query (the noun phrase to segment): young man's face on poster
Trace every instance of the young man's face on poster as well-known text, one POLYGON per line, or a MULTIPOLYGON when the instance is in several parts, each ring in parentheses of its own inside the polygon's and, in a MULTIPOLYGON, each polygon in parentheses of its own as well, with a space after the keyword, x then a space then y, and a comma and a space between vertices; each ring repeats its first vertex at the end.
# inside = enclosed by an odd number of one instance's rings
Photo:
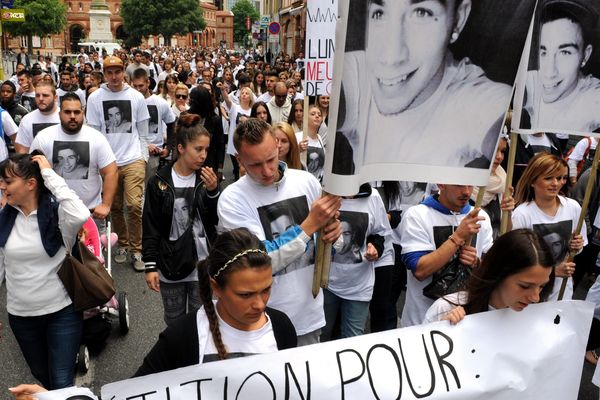
POLYGON ((398 114, 410 108, 420 105, 434 93, 442 79, 444 71, 444 58, 453 33, 456 39, 470 11, 470 0, 370 0, 368 9, 366 57, 371 74, 370 81, 374 100, 380 113, 384 115, 398 114), (456 1, 460 2, 457 9, 456 1))
POLYGON ((566 18, 563 18, 548 22, 542 25, 540 36, 539 61, 540 75, 542 86, 542 98, 545 103, 551 103, 567 96, 574 90, 577 85, 580 69, 590 56, 592 49, 591 45, 585 46, 582 29, 580 25, 566 18))

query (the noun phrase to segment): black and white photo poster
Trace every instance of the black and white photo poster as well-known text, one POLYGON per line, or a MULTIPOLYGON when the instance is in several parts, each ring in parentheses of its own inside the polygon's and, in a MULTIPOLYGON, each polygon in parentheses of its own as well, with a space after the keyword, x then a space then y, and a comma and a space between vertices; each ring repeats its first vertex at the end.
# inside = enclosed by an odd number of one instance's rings
POLYGON ((89 146, 89 142, 85 141, 78 142, 76 141, 55 141, 53 145, 53 151, 52 158, 53 168, 55 172, 66 180, 79 180, 88 178, 89 170, 90 151, 89 146))
POLYGON ((600 130, 600 59, 599 32, 600 0, 540 0, 536 12, 527 68, 517 86, 515 102, 515 111, 519 111, 513 119, 513 129, 523 133, 549 132, 561 134, 589 135, 600 130))
POLYGON ((336 102, 330 111, 330 132, 335 133, 335 142, 326 158, 325 191, 345 195, 356 193, 360 183, 375 180, 399 180, 478 185, 487 184, 491 163, 506 111, 509 105, 515 78, 535 8, 535 0, 425 0, 345 0, 340 2, 336 39, 335 68, 332 100, 336 102))

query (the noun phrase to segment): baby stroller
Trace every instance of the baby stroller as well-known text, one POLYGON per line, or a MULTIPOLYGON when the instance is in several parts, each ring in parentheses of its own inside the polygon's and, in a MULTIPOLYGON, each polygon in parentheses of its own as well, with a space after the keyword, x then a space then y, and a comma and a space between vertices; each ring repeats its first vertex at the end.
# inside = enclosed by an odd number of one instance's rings
MULTIPOLYGON (((106 341, 110 335, 112 328, 112 322, 118 321, 120 334, 125 335, 129 330, 129 308, 126 292, 117 292, 107 303, 102 306, 84 311, 84 321, 82 339, 76 362, 76 369, 82 375, 87 373, 90 363, 90 353, 95 354, 99 353, 105 345, 106 341)), ((112 275, 111 266, 111 250, 117 239, 116 234, 111 233, 111 222, 107 221, 106 234, 100 237, 95 223, 91 217, 83 226, 81 239, 91 252, 104 263, 110 276, 112 275), (102 247, 106 248, 107 255, 104 261, 102 253, 102 247)))

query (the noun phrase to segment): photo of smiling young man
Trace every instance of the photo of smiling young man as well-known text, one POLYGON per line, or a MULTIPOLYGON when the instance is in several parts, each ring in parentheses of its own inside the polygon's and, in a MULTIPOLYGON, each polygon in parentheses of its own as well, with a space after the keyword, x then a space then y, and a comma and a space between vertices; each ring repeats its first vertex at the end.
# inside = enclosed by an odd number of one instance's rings
POLYGON ((588 134, 600 129, 600 116, 598 112, 600 105, 600 82, 593 58, 598 56, 594 39, 598 33, 598 22, 600 7, 600 0, 546 0, 540 3, 540 8, 536 16, 536 23, 532 45, 520 123, 520 128, 547 132, 588 134))
MULTIPOLYGON (((371 173, 379 168, 390 176, 390 163, 412 164, 404 171, 414 171, 428 167, 464 167, 487 169, 490 165, 504 115, 508 106, 518 61, 510 60, 497 68, 504 68, 503 75, 509 79, 493 81, 479 64, 490 64, 493 56, 484 42, 496 40, 493 48, 523 45, 534 8, 534 1, 528 0, 518 7, 525 13, 507 21, 504 27, 494 24, 494 32, 501 33, 499 29, 512 29, 519 32, 516 42, 508 43, 507 35, 500 35, 501 41, 485 29, 487 25, 481 22, 492 19, 485 7, 500 11, 505 15, 513 15, 513 1, 501 5, 497 0, 477 2, 470 0, 350 0, 350 17, 357 10, 358 4, 366 3, 366 20, 362 25, 348 22, 347 26, 339 109, 337 117, 336 138, 332 172, 341 175, 351 175, 367 171, 371 173), (466 38, 461 37, 465 29, 469 32, 466 38), (343 162, 351 157, 353 165, 343 162)), ((416 175, 407 172, 402 180, 418 180, 416 175)))

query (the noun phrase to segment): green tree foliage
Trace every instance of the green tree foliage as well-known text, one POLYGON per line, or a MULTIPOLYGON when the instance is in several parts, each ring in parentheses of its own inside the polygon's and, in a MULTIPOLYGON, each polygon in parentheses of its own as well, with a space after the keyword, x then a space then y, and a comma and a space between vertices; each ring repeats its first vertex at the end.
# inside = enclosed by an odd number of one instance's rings
POLYGON ((170 39, 174 34, 185 35, 196 30, 203 30, 206 24, 203 18, 202 11, 197 0, 171 0, 167 1, 145 0, 123 0, 121 8, 120 14, 124 21, 124 28, 129 37, 125 44, 132 46, 136 46, 140 44, 142 37, 162 34, 165 40, 165 45, 170 45, 170 39))
POLYGON ((234 41, 241 44, 247 44, 247 40, 249 32, 246 26, 246 18, 250 17, 251 23, 259 19, 260 15, 252 3, 248 0, 238 0, 231 10, 234 15, 234 41))
POLYGON ((14 36, 26 36, 28 39, 28 52, 32 54, 32 36, 36 36, 43 37, 52 34, 57 34, 63 32, 67 24, 66 13, 66 5, 60 0, 46 0, 42 1, 36 0, 15 0, 13 8, 25 10, 25 22, 6 22, 2 24, 3 30, 9 32, 14 36))

